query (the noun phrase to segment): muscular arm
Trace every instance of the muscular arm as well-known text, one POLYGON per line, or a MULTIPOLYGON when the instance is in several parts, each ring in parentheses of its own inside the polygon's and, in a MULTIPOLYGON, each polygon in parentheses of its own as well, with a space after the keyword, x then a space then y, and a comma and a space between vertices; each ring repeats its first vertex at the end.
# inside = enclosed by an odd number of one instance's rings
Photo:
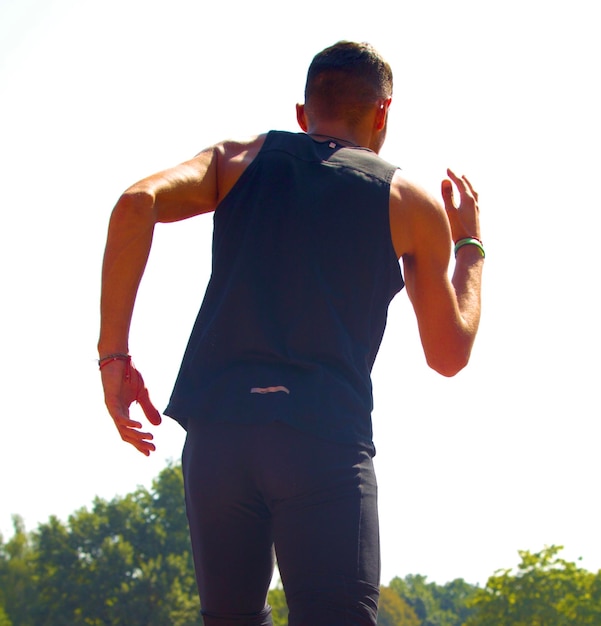
POLYGON ((194 159, 181 165, 138 182, 122 194, 113 210, 110 219, 102 271, 101 308, 101 326, 98 348, 101 355, 128 351, 128 340, 129 328, 138 287, 150 252, 155 223, 176 221, 215 209, 217 193, 217 153, 215 147, 201 153, 194 159))
POLYGON ((478 328, 480 316, 480 290, 483 259, 477 247, 463 246, 458 253, 452 278, 448 278, 448 272, 452 242, 467 236, 480 237, 477 197, 466 179, 460 179, 449 171, 449 175, 458 187, 461 199, 460 206, 456 208, 453 203, 451 181, 443 181, 442 191, 445 207, 398 174, 393 182, 391 197, 391 226, 395 248, 403 263, 407 290, 416 314, 420 336, 427 362, 436 371, 446 376, 453 376, 467 364, 478 328))
MULTIPOLYGON (((137 292, 150 252, 155 224, 159 222, 174 222, 214 210, 258 152, 264 137, 258 137, 246 142, 224 142, 203 151, 193 159, 142 180, 131 187, 121 196, 111 214, 102 270, 101 305, 101 324, 98 348, 100 357, 113 354, 128 354, 128 335, 137 292)), ((136 369, 129 369, 128 361, 118 360, 108 361, 101 371, 107 407, 122 437, 146 455, 154 449, 151 433, 140 433, 141 423, 129 420, 129 405, 138 394, 130 386, 142 380, 136 369)), ((156 424, 161 420, 153 406, 149 405, 153 409, 152 416, 144 409, 151 422, 156 424)))
POLYGON ((131 187, 122 195, 113 210, 110 220, 102 272, 101 315, 101 329, 98 347, 100 355, 117 352, 127 352, 129 328, 138 287, 149 255, 155 224, 159 222, 174 222, 214 210, 233 186, 243 171, 254 158, 262 145, 264 137, 260 136, 245 142, 226 141, 204 150, 193 159, 142 180, 131 187))

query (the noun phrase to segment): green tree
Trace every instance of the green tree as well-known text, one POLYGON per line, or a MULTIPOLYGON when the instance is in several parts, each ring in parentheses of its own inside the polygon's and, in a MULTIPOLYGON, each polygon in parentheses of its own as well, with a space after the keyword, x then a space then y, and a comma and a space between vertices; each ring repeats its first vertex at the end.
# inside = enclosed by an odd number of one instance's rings
POLYGON ((515 574, 510 569, 502 570, 490 577, 485 588, 478 591, 472 602, 475 612, 467 621, 467 626, 597 626, 601 623, 601 571, 595 574, 578 567, 575 563, 559 558, 558 553, 564 548, 556 546, 550 546, 537 553, 519 551, 521 561, 515 574))
POLYGON ((438 602, 441 611, 456 616, 451 622, 454 626, 463 625, 472 613, 471 602, 478 588, 460 578, 453 580, 442 586, 436 585, 434 594, 438 602))
POLYGON ((469 600, 477 588, 459 578, 442 586, 432 582, 428 582, 426 576, 420 575, 409 575, 402 579, 397 577, 391 581, 390 586, 394 591, 412 607, 418 618, 420 626, 461 626, 474 609, 470 609, 469 600))
POLYGON ((4 621, 8 624, 12 623, 21 626, 35 626, 32 609, 35 605, 37 597, 37 579, 35 571, 35 553, 21 516, 13 516, 13 522, 14 533, 10 540, 5 544, 0 535, 0 605, 5 614, 4 621))
POLYGON ((12 626, 12 622, 6 613, 2 605, 0 605, 0 626, 12 626))
POLYGON ((180 467, 169 465, 155 480, 150 491, 140 488, 133 493, 108 502, 97 497, 90 511, 84 507, 70 516, 66 524, 53 516, 34 532, 27 535, 21 520, 15 518, 15 535, 7 544, 0 542, 0 605, 13 623, 22 626, 138 626, 197 626, 201 623, 184 507, 183 486, 180 467))
POLYGON ((288 609, 284 591, 280 581, 275 588, 269 590, 268 598, 268 602, 272 608, 272 612, 273 626, 287 626, 288 622, 288 609))
POLYGON ((420 626, 420 621, 411 606, 403 599, 390 587, 382 586, 380 590, 380 597, 377 622, 378 626, 420 626))

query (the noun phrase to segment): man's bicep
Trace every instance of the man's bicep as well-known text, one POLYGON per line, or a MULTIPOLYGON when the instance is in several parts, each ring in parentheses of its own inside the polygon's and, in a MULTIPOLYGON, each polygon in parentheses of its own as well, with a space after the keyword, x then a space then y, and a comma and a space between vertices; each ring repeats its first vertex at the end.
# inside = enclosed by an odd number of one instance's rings
POLYGON ((145 193, 152 196, 156 222, 174 222, 214 210, 216 206, 218 197, 217 176, 217 152, 215 148, 210 148, 200 153, 195 157, 174 167, 150 176, 132 186, 126 193, 145 193))
POLYGON ((450 253, 446 250, 447 246, 433 238, 428 237, 421 243, 417 245, 414 253, 404 255, 402 259, 407 292, 415 311, 419 326, 430 327, 435 320, 440 324, 440 314, 449 312, 453 307, 453 290, 448 275, 448 269, 450 253))
POLYGON ((416 315, 421 340, 426 358, 430 366, 441 373, 446 374, 452 370, 457 353, 458 337, 461 333, 461 321, 455 293, 448 272, 451 250, 450 228, 445 214, 441 207, 433 205, 424 208, 413 225, 412 231, 411 252, 403 255, 403 267, 407 291, 416 315))
POLYGON ((441 204, 421 187, 405 182, 391 197, 391 226, 394 238, 396 231, 399 244, 399 251, 409 280, 408 291, 416 297, 426 289, 441 287, 449 268, 451 245, 451 232, 448 218, 441 204), (411 284, 415 282, 419 283, 419 289, 411 284))
POLYGON ((453 289, 448 276, 448 264, 442 254, 419 254, 405 255, 403 259, 403 269, 408 295, 416 311, 418 318, 426 316, 447 303, 447 299, 452 300, 453 289))
POLYGON ((193 158, 175 167, 163 171, 144 179, 127 190, 125 195, 143 194, 152 198, 154 222, 171 222, 185 219, 203 213, 214 211, 219 203, 228 194, 244 171, 259 153, 265 139, 265 135, 259 135, 243 141, 224 141, 204 150, 193 158))

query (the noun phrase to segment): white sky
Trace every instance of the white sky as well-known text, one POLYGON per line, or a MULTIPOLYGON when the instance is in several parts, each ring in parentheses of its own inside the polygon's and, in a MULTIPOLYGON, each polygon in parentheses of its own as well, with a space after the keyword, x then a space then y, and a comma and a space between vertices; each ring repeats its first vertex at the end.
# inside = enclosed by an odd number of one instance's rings
MULTIPOLYGON (((6 540, 12 533, 11 513, 22 514, 30 531, 54 513, 63 519, 97 495, 107 499, 150 483, 167 461, 179 458, 184 432, 168 419, 155 433, 158 452, 149 460, 121 442, 104 407, 96 364, 100 264, 109 214, 121 191, 141 177, 185 159, 216 140, 274 129, 295 130, 294 104, 301 100, 306 69, 314 53, 340 39, 370 40, 390 62, 395 73, 395 95, 384 156, 437 189, 447 165, 469 175, 479 192, 487 256, 481 330, 469 367, 453 379, 443 379, 426 368, 407 294, 398 295, 390 310, 389 325, 374 372, 376 464, 379 478, 384 584, 394 576, 419 572, 440 583, 458 577, 481 584, 498 568, 515 566, 518 549, 538 550, 547 544, 565 544, 567 559, 582 556, 584 567, 601 569, 599 486, 600 456, 598 258, 600 142, 598 67, 601 51, 593 3, 521 0, 498 3, 433 0, 370 3, 307 0, 303 3, 118 0, 0 0, 1 327, 0 528, 6 540)), ((131 349, 158 407, 166 405, 186 341, 209 275, 211 218, 206 216, 183 223, 159 226, 134 318, 131 349)))

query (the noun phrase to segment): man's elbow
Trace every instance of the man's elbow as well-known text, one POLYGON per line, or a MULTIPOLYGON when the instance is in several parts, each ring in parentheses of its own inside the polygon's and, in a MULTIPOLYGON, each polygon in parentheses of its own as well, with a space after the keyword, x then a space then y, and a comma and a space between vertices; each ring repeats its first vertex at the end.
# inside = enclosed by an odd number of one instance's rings
POLYGON ((444 376, 449 378, 454 376, 467 366, 470 356, 470 352, 456 351, 458 352, 436 355, 426 355, 427 364, 431 369, 444 376))
POLYGON ((140 189, 131 188, 123 193, 119 199, 113 210, 112 219, 128 221, 149 222, 156 223, 156 216, 154 199, 154 195, 149 191, 140 189))

